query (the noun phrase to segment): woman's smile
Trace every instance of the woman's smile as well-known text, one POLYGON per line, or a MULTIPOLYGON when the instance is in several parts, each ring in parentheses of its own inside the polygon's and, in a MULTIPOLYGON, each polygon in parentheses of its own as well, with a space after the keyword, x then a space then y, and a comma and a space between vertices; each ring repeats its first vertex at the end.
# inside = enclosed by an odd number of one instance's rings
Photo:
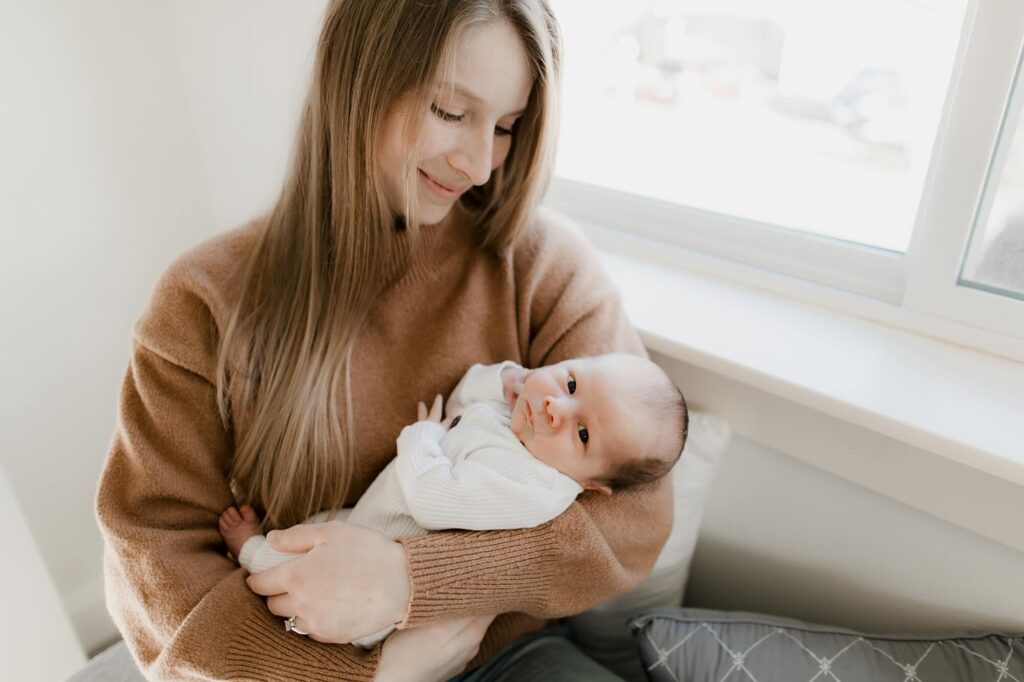
POLYGON ((419 170, 420 175, 427 187, 440 197, 449 200, 454 200, 459 198, 465 190, 459 189, 452 189, 436 180, 420 168, 419 170))

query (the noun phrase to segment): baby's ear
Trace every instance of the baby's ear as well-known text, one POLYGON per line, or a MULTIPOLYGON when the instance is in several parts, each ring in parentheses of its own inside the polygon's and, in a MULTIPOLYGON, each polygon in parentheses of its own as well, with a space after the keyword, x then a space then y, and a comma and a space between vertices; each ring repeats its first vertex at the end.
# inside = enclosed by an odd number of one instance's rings
POLYGON ((599 483, 594 481, 588 481, 582 484, 582 485, 585 490, 593 490, 605 495, 612 495, 612 489, 608 485, 599 483))

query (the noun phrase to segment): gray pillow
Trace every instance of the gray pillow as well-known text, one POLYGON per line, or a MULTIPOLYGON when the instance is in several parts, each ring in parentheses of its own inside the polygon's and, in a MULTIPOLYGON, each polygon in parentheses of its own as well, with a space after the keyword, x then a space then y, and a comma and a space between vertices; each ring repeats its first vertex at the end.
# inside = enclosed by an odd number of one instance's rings
POLYGON ((964 633, 935 635, 870 635, 836 627, 809 624, 785 618, 737 612, 677 608, 649 612, 629 621, 649 679, 653 682, 943 682, 1024 681, 1024 635, 964 633))

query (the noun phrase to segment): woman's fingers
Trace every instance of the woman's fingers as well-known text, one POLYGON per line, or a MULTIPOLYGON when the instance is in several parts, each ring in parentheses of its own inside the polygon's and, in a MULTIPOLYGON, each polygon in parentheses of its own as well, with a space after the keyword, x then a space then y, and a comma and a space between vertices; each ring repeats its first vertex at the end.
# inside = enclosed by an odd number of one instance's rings
POLYGON ((290 585, 290 572, 286 563, 261 572, 250 575, 246 580, 247 585, 254 593, 268 597, 287 593, 290 585))
POLYGON ((307 552, 317 545, 324 542, 323 533, 324 528, 327 524, 320 523, 318 524, 299 524, 283 530, 272 530, 267 535, 267 542, 271 549, 282 552, 297 553, 307 552))
MULTIPOLYGON (((330 524, 301 524, 284 530, 274 530, 267 534, 267 541, 270 548, 280 552, 305 553, 325 541, 325 528, 330 524)), ((279 595, 289 592, 291 570, 289 564, 283 564, 259 573, 251 575, 247 578, 247 583, 252 591, 263 596, 279 595)))
POLYGON ((423 626, 397 631, 385 641, 375 681, 379 682, 415 679, 434 680, 446 680, 462 671, 468 662, 476 656, 481 641, 494 616, 479 616, 436 621, 423 626))
POLYGON ((422 401, 418 403, 417 410, 417 421, 422 421, 426 420, 428 415, 428 411, 425 404, 422 401))
POLYGON ((282 618, 288 618, 298 615, 298 607, 296 598, 289 594, 282 594, 269 597, 266 600, 267 607, 270 612, 282 618))
POLYGON ((406 554, 402 545, 377 532, 357 525, 335 521, 320 525, 322 530, 314 534, 314 548, 289 562, 249 577, 247 581, 252 591, 265 596, 287 595, 289 599, 274 603, 281 617, 299 616, 300 628, 319 642, 346 643, 374 633, 393 623, 399 622, 405 617, 411 594, 406 554))

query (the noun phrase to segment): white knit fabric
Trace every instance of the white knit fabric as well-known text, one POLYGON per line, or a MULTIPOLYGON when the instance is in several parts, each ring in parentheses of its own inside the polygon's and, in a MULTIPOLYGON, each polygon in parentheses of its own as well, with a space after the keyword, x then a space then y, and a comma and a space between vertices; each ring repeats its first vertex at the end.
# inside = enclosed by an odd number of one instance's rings
MULTIPOLYGON (((397 456, 385 467, 344 520, 378 531, 391 538, 425 534, 429 530, 453 529, 486 530, 525 528, 540 525, 563 513, 583 489, 576 481, 531 456, 511 430, 511 413, 503 395, 500 371, 514 363, 506 362, 493 365, 474 365, 466 373, 446 403, 446 417, 460 417, 456 426, 447 430, 438 422, 420 421, 404 428, 397 441, 397 456)), ((252 573, 263 571, 299 555, 270 550, 262 535, 248 540, 240 552, 239 563, 252 573)), ((355 642, 370 648, 392 631, 393 627, 355 642)), ((327 519, 323 511, 303 523, 316 523, 327 519)))

